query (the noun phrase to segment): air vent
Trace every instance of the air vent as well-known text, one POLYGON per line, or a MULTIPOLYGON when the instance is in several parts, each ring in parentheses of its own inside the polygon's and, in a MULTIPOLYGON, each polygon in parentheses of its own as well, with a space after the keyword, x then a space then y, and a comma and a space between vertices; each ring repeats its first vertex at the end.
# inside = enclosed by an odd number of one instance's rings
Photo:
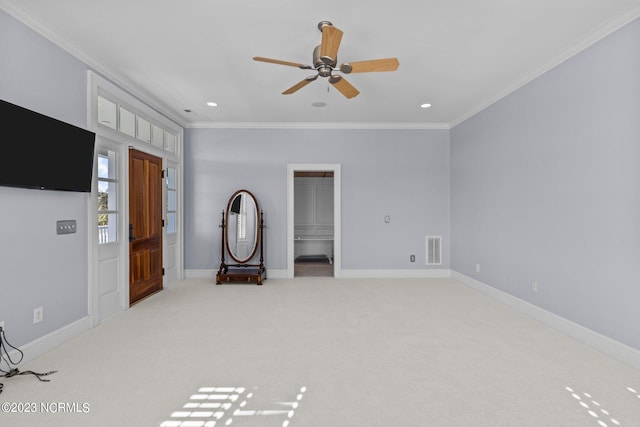
POLYGON ((442 265, 442 236, 426 236, 426 265, 442 265))

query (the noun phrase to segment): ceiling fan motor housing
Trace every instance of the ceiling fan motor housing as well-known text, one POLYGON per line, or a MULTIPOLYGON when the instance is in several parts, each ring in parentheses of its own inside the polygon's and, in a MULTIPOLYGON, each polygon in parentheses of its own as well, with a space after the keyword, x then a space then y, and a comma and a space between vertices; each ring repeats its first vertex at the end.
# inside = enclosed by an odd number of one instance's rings
POLYGON ((322 45, 318 45, 314 50, 313 55, 313 66, 318 72, 320 76, 325 77, 330 76, 332 71, 335 67, 337 62, 335 58, 331 58, 327 56, 321 56, 320 54, 322 45))

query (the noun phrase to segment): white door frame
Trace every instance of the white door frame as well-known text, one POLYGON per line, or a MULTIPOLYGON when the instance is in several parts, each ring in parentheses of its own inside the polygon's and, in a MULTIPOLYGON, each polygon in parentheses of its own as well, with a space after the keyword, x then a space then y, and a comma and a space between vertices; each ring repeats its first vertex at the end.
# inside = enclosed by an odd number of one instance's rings
POLYGON ((89 236, 91 252, 90 267, 89 304, 90 308, 89 312, 94 326, 116 313, 126 309, 129 305, 128 280, 128 253, 127 228, 128 206, 126 202, 128 198, 128 148, 122 144, 97 134, 96 139, 96 152, 94 156, 94 169, 93 188, 89 210, 89 236), (116 195, 117 199, 116 234, 116 240, 109 243, 99 244, 97 237, 97 214, 98 182, 97 163, 98 153, 102 148, 116 153, 115 161, 117 186, 116 195))
POLYGON ((338 278, 342 276, 341 256, 341 165, 332 163, 296 163, 287 165, 287 278, 294 278, 294 235, 294 176, 295 172, 328 171, 333 172, 333 177, 334 189, 333 193, 334 201, 334 259, 333 263, 334 271, 334 277, 338 278))
MULTIPOLYGON (((173 279, 182 280, 184 275, 182 257, 184 252, 183 231, 183 186, 182 182, 183 156, 183 128, 167 116, 159 113, 154 109, 89 69, 87 75, 87 128, 96 133, 96 144, 102 144, 118 153, 118 237, 118 241, 105 245, 99 245, 97 237, 97 174, 97 164, 94 169, 93 191, 89 201, 88 215, 89 233, 89 258, 88 311, 93 326, 99 324, 109 313, 101 313, 101 308, 108 304, 111 311, 117 310, 117 302, 121 311, 129 307, 128 211, 129 189, 129 147, 163 158, 163 170, 170 161, 173 166, 177 166, 178 192, 177 208, 178 214, 177 232, 173 251, 168 251, 166 247, 168 240, 163 237, 163 254, 174 253, 176 270, 171 277, 167 276, 163 277, 163 287, 170 286, 173 279), (98 98, 99 94, 120 105, 127 107, 129 111, 151 120, 165 128, 175 131, 177 136, 175 153, 168 151, 115 130, 98 125, 98 98), (111 290, 113 282, 118 281, 110 300, 101 301, 101 279, 111 290), (101 269, 100 260, 111 261, 111 265, 101 269)), ((166 200, 163 193, 163 207, 166 200)))

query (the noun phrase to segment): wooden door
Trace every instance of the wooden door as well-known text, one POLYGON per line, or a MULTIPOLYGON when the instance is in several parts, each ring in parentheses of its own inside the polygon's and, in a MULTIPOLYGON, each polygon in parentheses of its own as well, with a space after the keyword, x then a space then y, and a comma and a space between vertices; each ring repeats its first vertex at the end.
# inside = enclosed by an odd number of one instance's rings
POLYGON ((136 150, 130 149, 129 154, 129 213, 130 301, 130 305, 145 297, 162 289, 163 281, 162 272, 163 268, 162 261, 162 159, 136 150))

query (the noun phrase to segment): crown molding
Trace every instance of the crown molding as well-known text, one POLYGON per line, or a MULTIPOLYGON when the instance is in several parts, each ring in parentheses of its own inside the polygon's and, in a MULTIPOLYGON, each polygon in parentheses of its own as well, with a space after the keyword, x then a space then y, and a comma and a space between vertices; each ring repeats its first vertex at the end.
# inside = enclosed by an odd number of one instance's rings
POLYGON ((625 13, 594 29, 590 37, 582 40, 571 48, 486 101, 472 108, 467 112, 449 123, 331 123, 265 122, 196 122, 190 123, 181 118, 174 110, 153 95, 140 90, 131 81, 116 70, 96 60, 66 40, 44 22, 31 16, 22 8, 18 0, 0 0, 0 7, 15 18, 90 67, 100 74, 184 128, 291 129, 391 129, 448 130, 470 118, 534 80, 550 70, 640 17, 640 1, 636 1, 625 13))
POLYGON ((186 128, 225 129, 365 129, 369 130, 376 129, 407 130, 449 130, 451 125, 444 123, 372 123, 333 123, 311 122, 224 122, 219 123, 211 122, 196 122, 185 124, 186 128))
POLYGON ((0 0, 0 7, 16 19, 42 36, 49 41, 76 58, 93 70, 158 112, 182 127, 186 124, 172 109, 152 95, 138 89, 131 81, 115 70, 110 67, 103 64, 81 50, 67 40, 41 20, 35 18, 27 12, 14 0, 0 0))
POLYGON ((454 127, 477 114, 512 93, 564 62, 595 44, 611 34, 637 19, 640 18, 640 2, 639 4, 630 8, 627 12, 603 25, 594 29, 593 33, 587 38, 582 40, 574 46, 532 72, 522 79, 482 104, 478 105, 463 115, 454 120, 450 124, 450 128, 454 127))

